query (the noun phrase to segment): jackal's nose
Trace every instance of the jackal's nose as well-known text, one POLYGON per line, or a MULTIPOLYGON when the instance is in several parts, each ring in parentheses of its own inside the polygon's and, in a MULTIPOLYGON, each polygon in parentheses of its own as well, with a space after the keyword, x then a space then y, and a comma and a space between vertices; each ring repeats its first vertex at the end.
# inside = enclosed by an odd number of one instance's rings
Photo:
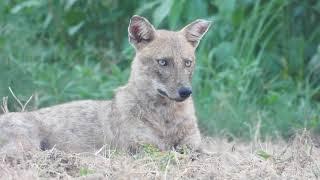
POLYGON ((190 96, 192 94, 192 90, 189 88, 185 87, 181 87, 178 92, 180 97, 182 98, 186 98, 190 96))

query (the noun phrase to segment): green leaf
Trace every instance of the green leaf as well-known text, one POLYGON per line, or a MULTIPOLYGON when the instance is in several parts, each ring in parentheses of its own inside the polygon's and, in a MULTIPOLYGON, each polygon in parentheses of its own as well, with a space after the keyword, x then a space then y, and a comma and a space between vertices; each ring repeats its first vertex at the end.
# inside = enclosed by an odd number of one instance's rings
POLYGON ((81 21, 80 23, 76 25, 69 28, 68 31, 69 36, 72 36, 76 34, 81 28, 84 24, 84 21, 81 21))
POLYGON ((156 27, 157 26, 166 18, 164 17, 167 17, 170 11, 174 1, 170 0, 165 0, 159 5, 161 6, 157 7, 153 14, 153 23, 156 27))
POLYGON ((143 6, 136 10, 136 14, 142 14, 147 11, 153 8, 155 8, 153 7, 157 5, 161 2, 159 1, 152 1, 154 2, 150 2, 143 5, 143 6))
POLYGON ((261 157, 265 160, 269 159, 271 156, 271 155, 266 152, 262 150, 259 150, 257 153, 257 155, 261 157))
POLYGON ((82 168, 84 167, 80 168, 79 174, 81 175, 79 176, 86 176, 90 174, 93 174, 94 172, 94 171, 87 168, 82 168))
POLYGON ((234 0, 217 0, 213 3, 218 7, 219 11, 223 17, 229 20, 231 19, 232 15, 233 14, 235 9, 236 9, 236 1, 234 0))
POLYGON ((210 53, 210 57, 212 58, 212 56, 216 57, 217 63, 219 65, 224 64, 228 64, 233 65, 233 61, 232 63, 231 59, 234 55, 234 44, 230 42, 224 41, 226 42, 222 42, 216 46, 216 47, 212 49, 210 53))
POLYGON ((64 8, 65 11, 67 11, 78 1, 76 0, 67 0, 66 3, 65 7, 64 8))
POLYGON ((174 1, 173 6, 172 4, 172 9, 170 13, 169 23, 170 27, 170 28, 175 29, 178 24, 178 23, 181 19, 182 12, 184 11, 184 8, 186 0, 181 0, 179 1, 174 1))
POLYGON ((15 14, 21 11, 22 9, 27 8, 33 7, 37 7, 41 6, 41 1, 37 0, 28 0, 30 1, 26 1, 19 4, 12 8, 10 12, 13 14, 15 14))
POLYGON ((48 13, 43 25, 44 28, 47 28, 51 22, 53 18, 53 16, 51 12, 48 13))

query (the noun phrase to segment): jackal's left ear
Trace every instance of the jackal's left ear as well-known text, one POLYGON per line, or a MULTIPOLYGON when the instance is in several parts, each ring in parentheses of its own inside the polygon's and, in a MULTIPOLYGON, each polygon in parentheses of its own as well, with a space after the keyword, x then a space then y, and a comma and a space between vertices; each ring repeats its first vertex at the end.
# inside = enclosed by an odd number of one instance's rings
POLYGON ((136 15, 135 15, 130 19, 130 23, 128 29, 129 42, 137 49, 138 49, 142 48, 145 44, 153 40, 155 35, 155 29, 149 21, 143 17, 136 15))
POLYGON ((204 19, 199 19, 195 21, 184 27, 181 31, 185 36, 188 41, 196 48, 198 45, 200 41, 204 35, 208 30, 211 24, 211 21, 203 20, 204 19))

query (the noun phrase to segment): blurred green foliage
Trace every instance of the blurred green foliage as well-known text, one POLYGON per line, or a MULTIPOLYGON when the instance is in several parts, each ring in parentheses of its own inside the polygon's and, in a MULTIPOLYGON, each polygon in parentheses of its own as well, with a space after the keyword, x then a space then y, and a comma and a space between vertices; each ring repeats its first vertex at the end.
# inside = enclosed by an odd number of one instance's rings
POLYGON ((0 5, 0 96, 9 96, 9 109, 18 110, 8 89, 9 85, 19 98, 26 101, 32 93, 35 97, 31 107, 38 108, 77 99, 110 99, 115 88, 126 83, 130 70, 130 64, 134 53, 127 40, 127 25, 131 16, 137 14, 147 17, 156 27, 177 30, 197 18, 205 18, 214 22, 212 27, 201 43, 197 51, 197 66, 194 78, 194 98, 201 127, 204 133, 252 138, 258 133, 262 135, 280 135, 289 136, 296 128, 306 128, 320 131, 320 119, 319 89, 320 75, 320 47, 317 51, 320 41, 320 1, 312 0, 195 0, 186 1, 156 0, 152 1, 142 0, 119 1, 113 0, 1 0, 0 5))

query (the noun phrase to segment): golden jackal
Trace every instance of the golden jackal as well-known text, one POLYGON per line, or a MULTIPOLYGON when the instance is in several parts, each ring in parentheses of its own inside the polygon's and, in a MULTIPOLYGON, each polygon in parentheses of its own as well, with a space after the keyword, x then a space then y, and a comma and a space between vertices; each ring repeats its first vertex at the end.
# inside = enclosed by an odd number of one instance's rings
POLYGON ((64 151, 73 152, 80 152, 93 151, 99 149, 105 145, 109 148, 124 150, 135 151, 143 144, 151 144, 162 150, 168 150, 182 146, 186 146, 193 149, 198 149, 201 141, 201 137, 197 124, 193 102, 190 96, 192 92, 191 84, 192 76, 196 62, 195 57, 195 51, 201 39, 210 26, 210 22, 205 20, 196 20, 179 31, 156 30, 145 18, 138 16, 133 16, 128 27, 129 39, 136 52, 132 65, 132 69, 128 83, 116 91, 115 98, 110 101, 95 101, 91 100, 77 101, 29 112, 9 113, 0 116, 0 151, 6 152, 20 149, 27 150, 48 149, 54 147, 64 151))

